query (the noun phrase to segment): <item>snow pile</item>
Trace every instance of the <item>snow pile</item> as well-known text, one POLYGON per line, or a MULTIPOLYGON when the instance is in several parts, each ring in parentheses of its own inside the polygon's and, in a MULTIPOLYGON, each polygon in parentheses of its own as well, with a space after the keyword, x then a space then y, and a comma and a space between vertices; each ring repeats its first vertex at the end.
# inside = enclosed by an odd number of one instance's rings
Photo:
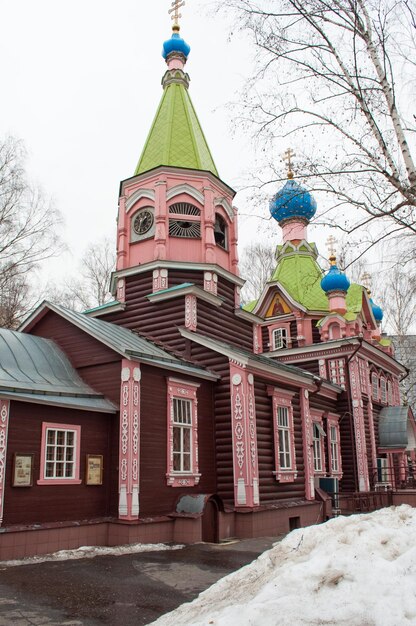
POLYGON ((41 555, 18 560, 0 561, 1 566, 15 566, 31 564, 36 564, 48 561, 62 561, 89 558, 93 558, 97 556, 109 555, 116 556, 145 552, 182 549, 185 546, 179 545, 169 546, 165 544, 145 544, 138 543, 112 547, 90 546, 84 546, 77 549, 60 551, 50 554, 41 555))
POLYGON ((416 624, 416 509, 403 505, 368 514, 336 518, 324 524, 294 531, 251 564, 220 580, 190 604, 185 604, 153 623, 159 626, 187 625, 242 626, 298 626, 305 625, 392 626, 416 624))

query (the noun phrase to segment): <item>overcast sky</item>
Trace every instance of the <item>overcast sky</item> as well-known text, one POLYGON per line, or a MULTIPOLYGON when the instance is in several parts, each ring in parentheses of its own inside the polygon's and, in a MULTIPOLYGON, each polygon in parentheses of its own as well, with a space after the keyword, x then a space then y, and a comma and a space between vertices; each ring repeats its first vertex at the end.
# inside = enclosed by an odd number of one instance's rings
MULTIPOLYGON (((170 0, 156 0, 146 3, 140 0, 73 0, 0 0, 0 48, 3 92, 0 104, 0 136, 11 134, 23 139, 29 154, 28 169, 31 177, 53 198, 65 221, 63 236, 73 254, 48 263, 52 273, 67 272, 88 242, 114 233, 120 180, 130 177, 133 173, 162 93, 160 81, 166 67, 161 56, 161 45, 171 34, 170 0)), ((222 18, 216 19, 202 0, 188 0, 182 10, 181 33, 192 48, 187 67, 191 80, 190 92, 222 179, 232 186, 239 187, 244 173, 255 159, 248 142, 232 134, 227 104, 235 100, 250 69, 250 49, 242 36, 229 38, 231 26, 222 18)), ((254 229, 242 219, 241 239, 247 243, 254 229)))

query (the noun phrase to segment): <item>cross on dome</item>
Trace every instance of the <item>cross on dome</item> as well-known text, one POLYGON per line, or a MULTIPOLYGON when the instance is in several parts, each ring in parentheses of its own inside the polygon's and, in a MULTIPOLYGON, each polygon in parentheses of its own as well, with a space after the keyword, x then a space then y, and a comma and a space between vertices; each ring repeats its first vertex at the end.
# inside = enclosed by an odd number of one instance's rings
POLYGON ((288 179, 293 179, 294 175, 293 171, 292 170, 292 157, 296 156, 295 152, 289 147, 285 152, 283 156, 282 157, 283 160, 288 162, 288 179))
POLYGON ((332 235, 330 235, 326 241, 327 249, 328 247, 329 258, 332 264, 332 261, 335 261, 336 257, 336 251, 335 244, 337 243, 337 239, 332 235))
POLYGON ((169 9, 168 13, 171 14, 171 19, 174 20, 174 27, 179 27, 179 19, 183 16, 179 12, 180 7, 183 7, 185 4, 185 0, 174 0, 171 4, 172 9, 169 9))

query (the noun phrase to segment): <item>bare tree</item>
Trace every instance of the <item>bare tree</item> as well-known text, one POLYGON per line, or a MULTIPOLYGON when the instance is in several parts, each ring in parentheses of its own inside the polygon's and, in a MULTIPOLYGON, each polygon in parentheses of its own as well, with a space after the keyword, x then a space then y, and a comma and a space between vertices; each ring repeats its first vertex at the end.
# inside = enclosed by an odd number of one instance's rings
MULTIPOLYGON (((410 108, 415 89, 416 28, 414 0, 299 0, 223 0, 220 5, 232 10, 241 29, 250 33, 257 49, 257 71, 248 88, 241 119, 255 130, 265 154, 274 153, 264 148, 268 139, 283 152, 289 139, 298 154, 298 172, 314 189, 328 192, 328 204, 320 221, 333 224, 348 234, 359 229, 363 249, 367 249, 377 242, 398 234, 414 235, 416 231, 415 111, 410 108)), ((268 173, 259 178, 260 185, 281 180, 272 164, 268 173)))
POLYGON ((391 270, 384 278, 383 283, 382 296, 380 301, 384 314, 383 326, 392 337, 397 359, 403 363, 409 370, 409 375, 402 381, 402 393, 406 403, 413 404, 416 400, 416 279, 415 268, 409 265, 405 271, 398 265, 391 270))
POLYGON ((240 269, 241 275, 246 281, 242 293, 242 297, 243 301, 247 302, 258 299, 266 283, 271 277, 276 264, 274 249, 273 245, 257 242, 244 249, 240 263, 240 269))
POLYGON ((47 295, 48 299, 71 309, 78 310, 88 309, 104 304, 112 299, 109 289, 111 274, 115 268, 116 254, 114 242, 108 238, 104 238, 96 243, 90 243, 86 249, 79 263, 79 278, 70 278, 61 286, 53 286, 47 295))
POLYGON ((33 304, 30 294, 30 280, 34 269, 44 260, 57 252, 58 237, 56 233, 59 217, 53 206, 46 199, 42 191, 29 183, 24 167, 25 151, 22 142, 10 137, 0 142, 0 323, 7 327, 15 327, 33 304))

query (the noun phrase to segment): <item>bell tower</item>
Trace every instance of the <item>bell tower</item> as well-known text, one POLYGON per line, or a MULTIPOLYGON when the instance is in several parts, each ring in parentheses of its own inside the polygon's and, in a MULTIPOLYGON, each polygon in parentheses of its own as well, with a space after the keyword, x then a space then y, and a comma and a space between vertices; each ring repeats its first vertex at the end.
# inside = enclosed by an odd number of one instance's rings
POLYGON ((117 298, 123 302, 123 276, 139 271, 145 266, 154 271, 153 291, 169 288, 169 273, 173 267, 203 272, 205 289, 215 292, 215 277, 219 271, 238 278, 237 232, 237 212, 232 203, 235 192, 220 179, 208 145, 189 95, 190 77, 184 70, 191 48, 180 35, 178 7, 183 4, 175 2, 172 9, 174 22, 171 37, 163 43, 162 55, 167 65, 167 69, 162 79, 163 94, 133 177, 121 182, 118 217, 117 248, 117 268, 114 276, 117 287, 117 298))

